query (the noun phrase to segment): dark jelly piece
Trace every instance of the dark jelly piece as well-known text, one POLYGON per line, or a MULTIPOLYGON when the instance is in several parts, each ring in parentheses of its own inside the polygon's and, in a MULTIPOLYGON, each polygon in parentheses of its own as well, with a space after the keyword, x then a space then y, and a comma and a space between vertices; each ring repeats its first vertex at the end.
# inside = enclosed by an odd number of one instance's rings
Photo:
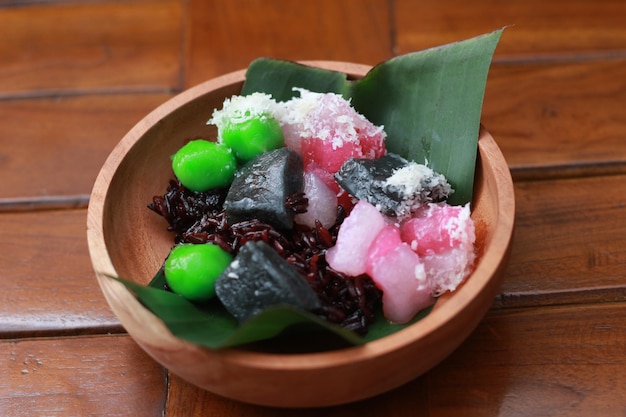
POLYGON ((240 250, 231 263, 216 281, 215 287, 217 296, 225 307, 240 323, 269 307, 280 305, 290 305, 310 311, 320 307, 319 299, 304 277, 300 275, 296 269, 279 255, 274 249, 262 241, 248 241, 240 250))
POLYGON ((293 227, 294 212, 287 207, 285 203, 290 195, 303 191, 304 183, 302 158, 296 152, 289 148, 285 147, 263 153, 249 162, 240 169, 231 185, 224 204, 227 221, 231 224, 250 219, 256 219, 280 229, 289 229, 293 227))
POLYGON ((404 217, 410 215, 411 211, 426 203, 444 201, 453 191, 444 176, 423 165, 408 161, 398 155, 390 153, 376 159, 358 159, 352 158, 346 161, 335 175, 335 179, 343 189, 358 199, 367 201, 378 208, 383 214, 393 217, 404 217))

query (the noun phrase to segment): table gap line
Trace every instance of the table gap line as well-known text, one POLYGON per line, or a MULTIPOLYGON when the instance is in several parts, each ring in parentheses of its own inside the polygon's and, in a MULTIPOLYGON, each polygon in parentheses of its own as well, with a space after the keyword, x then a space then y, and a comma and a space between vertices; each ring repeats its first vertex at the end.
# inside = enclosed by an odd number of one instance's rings
POLYGON ((181 86, 171 87, 147 87, 126 87, 112 88, 92 89, 88 88, 84 89, 50 89, 32 90, 10 91, 0 91, 0 101, 12 101, 42 99, 55 99, 77 97, 97 96, 118 95, 158 94, 165 94, 174 95, 182 92, 181 86))
POLYGON ((126 335, 128 334, 121 324, 117 325, 97 326, 90 327, 74 328, 70 329, 66 328, 34 329, 24 329, 4 330, 0 331, 0 341, 30 339, 80 337, 88 336, 111 335, 126 335))
POLYGON ((590 305, 608 303, 621 303, 626 302, 626 285, 620 285, 601 287, 593 287, 558 290, 517 291, 499 293, 496 297, 492 309, 496 309, 501 310, 513 308, 528 308, 545 307, 575 305, 590 305))

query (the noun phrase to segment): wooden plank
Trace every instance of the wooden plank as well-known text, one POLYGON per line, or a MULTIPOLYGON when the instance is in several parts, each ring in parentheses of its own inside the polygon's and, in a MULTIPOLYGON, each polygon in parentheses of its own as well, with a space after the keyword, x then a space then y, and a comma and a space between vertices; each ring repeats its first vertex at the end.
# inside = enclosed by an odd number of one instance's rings
POLYGON ((190 11, 187 26, 189 39, 186 72, 186 85, 190 86, 219 75, 244 68, 254 59, 263 56, 293 60, 339 60, 373 65, 391 56, 391 32, 388 2, 384 0, 323 0, 312 2, 295 2, 288 0, 242 0, 220 1, 191 0, 189 4, 190 11))
POLYGON ((624 208, 626 204, 626 175, 579 178, 559 180, 519 182, 515 184, 516 202, 516 226, 510 263, 498 303, 506 306, 608 301, 626 301, 626 282, 624 278, 624 265, 626 261, 626 223, 624 219, 624 208))
POLYGON ((110 152, 132 126, 152 110, 172 96, 168 94, 133 94, 127 95, 99 95, 0 101, 0 124, 2 128, 0 135, 0 178, 6 179, 0 188, 0 206, 3 199, 14 198, 46 197, 64 195, 88 195, 100 169, 110 152))
POLYGON ((493 135, 512 169, 529 171, 536 167, 571 165, 603 165, 626 162, 626 149, 623 145, 626 134, 626 115, 623 104, 626 100, 626 59, 576 63, 507 65, 493 65, 489 75, 483 108, 483 122, 493 135))
POLYGON ((0 37, 0 97, 50 95, 65 90, 151 89, 168 90, 179 86, 180 62, 180 48, 182 40, 182 3, 175 0, 155 0, 153 1, 57 2, 0 8, 0 23, 2 30, 0 37))
POLYGON ((193 415, 210 415, 214 417, 229 417, 233 416, 244 417, 350 417, 379 416, 414 417, 418 411, 424 411, 428 409, 428 381, 424 378, 419 378, 412 382, 389 393, 382 394, 374 398, 354 403, 331 407, 303 409, 285 409, 269 407, 261 407, 224 398, 198 388, 171 374, 168 400, 166 406, 166 416, 171 417, 185 417, 193 415))
POLYGON ((41 333, 75 333, 114 330, 119 331, 119 322, 110 309, 99 288, 89 258, 86 239, 86 210, 68 210, 15 213, 4 213, 0 215, 0 271, 0 285, 3 289, 0 293, 0 337, 10 337, 14 335, 31 335, 41 333))
POLYGON ((450 357, 427 375, 431 417, 464 416, 472 417, 501 415, 512 416, 622 416, 626 402, 626 325, 624 319, 626 304, 622 302, 614 304, 498 311, 490 314, 464 344, 450 357))
POLYGON ((478 2, 468 2, 461 0, 428 0, 417 2, 410 0, 396 0, 394 3, 398 54, 423 49, 489 32, 498 28, 511 25, 505 32, 496 53, 496 59, 525 58, 548 59, 555 55, 569 55, 581 58, 617 54, 624 56, 626 49, 626 3, 620 0, 597 0, 590 8, 587 0, 555 0, 551 1, 531 0, 520 2, 485 0, 478 2))
POLYGON ((47 416, 94 416, 162 416, 166 391, 166 372, 146 354, 126 335, 91 337, 11 340, 0 340, 0 414, 4 416, 20 417, 47 416))
POLYGON ((319 409, 289 410, 258 407, 225 399, 198 389, 175 377, 171 378, 166 414, 172 417, 209 414, 217 417, 238 415, 242 417, 333 416, 391 415, 399 417, 426 415, 433 417, 515 415, 617 416, 622 414, 626 398, 626 360, 623 354, 626 347, 626 326, 623 316, 626 304, 615 304, 553 308, 492 311, 466 341, 447 359, 425 375, 394 391, 351 405, 319 409))

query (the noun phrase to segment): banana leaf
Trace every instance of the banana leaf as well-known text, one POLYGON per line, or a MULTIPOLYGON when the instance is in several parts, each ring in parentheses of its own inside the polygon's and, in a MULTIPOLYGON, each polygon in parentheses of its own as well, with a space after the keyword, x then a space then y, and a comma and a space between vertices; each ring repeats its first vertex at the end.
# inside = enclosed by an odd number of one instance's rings
MULTIPOLYGON (((348 80, 346 74, 306 66, 293 62, 262 58, 252 62, 248 69, 242 93, 265 92, 280 100, 287 100, 297 94, 292 87, 305 88, 312 91, 338 93, 351 100, 354 107, 374 123, 384 126, 388 136, 386 144, 388 150, 420 163, 426 163, 433 169, 445 175, 455 191, 449 202, 453 204, 464 204, 471 201, 472 196, 481 110, 488 70, 503 28, 489 34, 427 50, 396 57, 377 65, 360 80, 348 80)), ((160 270, 147 287, 118 278, 141 302, 166 324, 175 336, 208 348, 217 349, 283 337, 308 331, 318 335, 334 336, 348 345, 359 345, 391 334, 419 320, 429 313, 430 308, 420 312, 409 324, 397 325, 387 322, 381 313, 366 335, 360 336, 350 331, 328 323, 309 313, 286 306, 274 306, 240 325, 217 301, 201 306, 163 289, 164 277, 160 270)))
POLYGON ((380 63, 359 80, 348 80, 346 75, 338 72, 309 67, 298 63, 265 58, 256 59, 248 68, 242 94, 261 92, 270 94, 278 101, 288 100, 297 94, 292 87, 305 88, 312 91, 338 93, 351 100, 353 107, 375 124, 384 126, 387 136, 386 144, 387 150, 428 166, 446 177, 455 191, 449 200, 450 204, 467 204, 472 198, 480 119, 488 71, 494 51, 504 29, 500 29, 491 33, 451 44, 399 56, 380 63))
POLYGON ((170 291, 164 289, 165 278, 161 268, 149 285, 145 286, 116 277, 109 277, 120 282, 136 295, 141 303, 163 321, 172 334, 184 340, 212 349, 218 349, 264 341, 279 337, 285 342, 292 338, 291 345, 304 335, 314 335, 313 340, 316 348, 360 345, 395 332, 417 321, 429 312, 431 308, 421 311, 409 324, 390 324, 380 313, 366 335, 361 336, 347 329, 331 324, 308 312, 286 305, 278 305, 267 309, 241 324, 222 307, 218 300, 202 304, 196 304, 170 291), (329 344, 324 338, 331 338, 329 344))

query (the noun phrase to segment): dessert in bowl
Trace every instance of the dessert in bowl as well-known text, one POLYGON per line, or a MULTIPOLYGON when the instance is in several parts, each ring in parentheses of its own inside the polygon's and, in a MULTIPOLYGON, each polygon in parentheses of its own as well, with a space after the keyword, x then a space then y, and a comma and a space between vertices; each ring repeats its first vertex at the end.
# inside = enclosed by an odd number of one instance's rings
MULTIPOLYGON (((315 407, 339 404, 367 398, 395 388, 426 372, 458 347, 476 326, 489 308, 503 278, 509 254, 514 220, 514 199, 512 183, 507 164, 491 135, 482 127, 480 131, 472 201, 472 218, 476 226, 476 259, 472 273, 455 291, 442 294, 430 312, 418 321, 392 334, 361 345, 309 351, 282 349, 269 350, 252 345, 219 349, 209 349, 178 338, 121 283, 109 277, 114 276, 145 285, 162 265, 173 245, 172 234, 168 232, 161 218, 146 208, 153 196, 161 194, 172 176, 171 156, 192 137, 217 138, 215 126, 207 125, 207 114, 223 105, 224 99, 239 94, 244 84, 246 71, 238 71, 208 81, 179 94, 150 113, 125 136, 109 156, 94 185, 88 213, 88 243, 94 269, 105 298, 126 330, 143 349, 167 369, 199 387, 226 397, 256 404, 284 407, 315 407)), ((337 62, 312 62, 308 65, 340 71, 352 78, 363 77, 371 68, 367 66, 337 62)))

